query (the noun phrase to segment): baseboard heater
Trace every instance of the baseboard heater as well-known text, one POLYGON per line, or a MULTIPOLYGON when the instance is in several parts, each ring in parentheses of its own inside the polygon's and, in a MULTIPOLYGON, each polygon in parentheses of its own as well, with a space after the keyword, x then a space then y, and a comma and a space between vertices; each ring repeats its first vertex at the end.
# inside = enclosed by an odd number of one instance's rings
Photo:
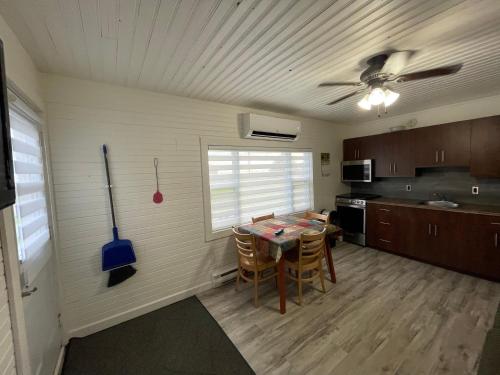
POLYGON ((235 279, 237 274, 237 268, 234 268, 220 272, 216 272, 212 274, 212 281, 213 287, 219 286, 227 283, 235 279))

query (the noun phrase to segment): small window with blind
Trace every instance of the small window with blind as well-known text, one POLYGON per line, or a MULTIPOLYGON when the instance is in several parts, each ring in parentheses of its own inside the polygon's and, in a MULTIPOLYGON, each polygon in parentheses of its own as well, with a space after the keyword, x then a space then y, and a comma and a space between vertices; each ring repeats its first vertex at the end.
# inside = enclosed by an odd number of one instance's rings
POLYGON ((16 202, 14 206, 15 220, 19 259, 21 263, 21 268, 25 285, 30 285, 51 256, 49 223, 45 185, 43 154, 39 126, 35 120, 23 112, 11 106, 10 111, 10 121, 16 191, 16 202))
POLYGON ((313 208, 313 171, 312 152, 308 151, 256 150, 209 146, 208 153, 208 168, 212 232, 220 231, 244 223, 250 222, 252 217, 268 214, 273 212, 277 215, 282 215, 305 211, 313 208))

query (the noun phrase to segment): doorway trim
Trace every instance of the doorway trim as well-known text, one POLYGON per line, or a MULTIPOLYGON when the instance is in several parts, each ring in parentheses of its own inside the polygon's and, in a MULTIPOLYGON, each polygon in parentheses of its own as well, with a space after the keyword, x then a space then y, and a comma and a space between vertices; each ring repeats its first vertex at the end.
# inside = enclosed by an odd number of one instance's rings
POLYGON ((0 237, 2 248, 4 262, 7 291, 9 304, 15 361, 18 375, 28 375, 32 374, 30 363, 25 321, 22 298, 21 296, 22 292, 21 288, 16 233, 14 218, 13 207, 11 206, 2 210, 0 214, 0 237))

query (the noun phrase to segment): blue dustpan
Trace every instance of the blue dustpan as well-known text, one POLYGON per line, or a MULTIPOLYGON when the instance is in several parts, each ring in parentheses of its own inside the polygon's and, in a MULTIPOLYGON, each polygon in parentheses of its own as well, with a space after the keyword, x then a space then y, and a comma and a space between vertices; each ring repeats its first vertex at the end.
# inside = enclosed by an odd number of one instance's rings
POLYGON ((113 226, 113 241, 104 245, 102 248, 102 271, 109 271, 129 265, 136 262, 136 258, 131 241, 124 239, 119 239, 117 226, 116 225, 110 179, 107 155, 107 148, 104 144, 103 148, 108 186, 113 226))
POLYGON ((106 244, 102 247, 102 270, 107 271, 128 265, 136 262, 135 254, 130 240, 123 239, 119 239, 118 234, 118 229, 115 227, 113 227, 113 241, 106 244))

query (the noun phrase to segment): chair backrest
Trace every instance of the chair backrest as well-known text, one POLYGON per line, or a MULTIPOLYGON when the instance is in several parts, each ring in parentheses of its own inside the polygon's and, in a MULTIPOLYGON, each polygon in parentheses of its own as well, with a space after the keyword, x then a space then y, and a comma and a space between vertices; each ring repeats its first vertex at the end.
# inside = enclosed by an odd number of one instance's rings
POLYGON ((236 244, 238 255, 238 260, 240 264, 242 260, 246 259, 257 266, 256 260, 257 255, 256 248, 255 239, 253 235, 249 234, 240 233, 237 229, 233 227, 233 232, 236 244))
POLYGON ((306 232, 301 234, 299 249, 299 262, 313 262, 322 259, 324 252, 325 245, 326 227, 321 232, 315 233, 308 233, 306 232))
POLYGON ((252 223, 256 223, 260 221, 271 219, 275 217, 274 213, 272 213, 270 214, 257 217, 252 217, 252 223))
POLYGON ((305 214, 305 219, 312 220, 317 220, 322 222, 326 224, 329 224, 329 216, 325 214, 321 214, 313 212, 307 211, 305 214))

